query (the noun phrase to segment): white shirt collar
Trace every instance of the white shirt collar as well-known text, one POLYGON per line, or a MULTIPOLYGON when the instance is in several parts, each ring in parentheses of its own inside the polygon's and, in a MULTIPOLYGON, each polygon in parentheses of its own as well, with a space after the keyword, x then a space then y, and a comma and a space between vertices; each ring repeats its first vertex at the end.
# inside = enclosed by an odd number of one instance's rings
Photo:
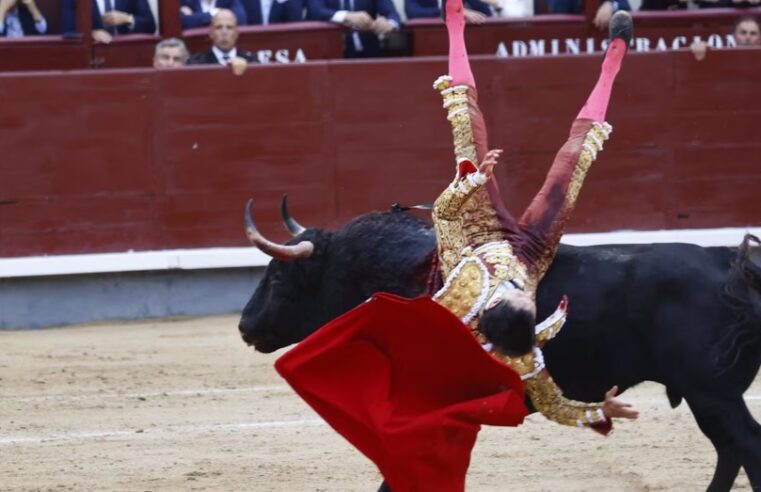
POLYGON ((234 46, 229 52, 226 53, 217 47, 212 45, 212 51, 216 57, 219 64, 222 65, 228 65, 224 58, 225 55, 227 55, 229 60, 237 56, 237 50, 234 46))

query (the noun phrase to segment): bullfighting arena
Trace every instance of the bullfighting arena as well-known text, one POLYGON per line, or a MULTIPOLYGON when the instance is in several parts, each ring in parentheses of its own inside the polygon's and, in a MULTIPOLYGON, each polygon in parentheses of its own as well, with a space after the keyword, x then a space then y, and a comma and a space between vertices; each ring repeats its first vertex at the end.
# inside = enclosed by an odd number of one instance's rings
MULTIPOLYGON (((148 322, 99 324, 38 331, 0 332, 0 478, 0 491, 77 491, 94 490, 129 491, 198 490, 216 491, 374 491, 381 481, 372 464, 324 424, 284 383, 271 367, 277 355, 261 355, 244 346, 237 334, 236 316, 148 322)), ((646 384, 624 394, 643 414, 637 423, 620 422, 610 438, 546 422, 539 414, 529 417, 524 425, 515 429, 485 428, 480 435, 468 477, 468 491, 591 491, 694 491, 704 489, 712 476, 715 454, 708 440, 700 433, 685 405, 670 411, 662 386, 646 384)), ((757 382, 745 395, 756 418, 761 417, 761 383, 757 382)), ((751 490, 742 471, 734 489, 751 490)))

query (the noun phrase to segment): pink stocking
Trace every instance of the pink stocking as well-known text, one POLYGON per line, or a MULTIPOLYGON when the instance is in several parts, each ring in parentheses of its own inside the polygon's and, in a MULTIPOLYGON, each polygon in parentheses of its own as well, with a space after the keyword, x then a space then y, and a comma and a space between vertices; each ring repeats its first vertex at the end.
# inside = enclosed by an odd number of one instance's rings
POLYGON ((608 104, 610 99, 613 83, 617 74, 620 69, 623 58, 627 51, 627 47, 624 41, 619 38, 615 38, 608 47, 602 66, 600 76, 588 99, 578 115, 576 119, 589 119, 600 122, 604 121, 608 104))
POLYGON ((446 24, 449 40, 449 75, 453 78, 452 85, 465 85, 475 88, 475 81, 469 63, 464 37, 465 23, 462 0, 445 0, 446 24))

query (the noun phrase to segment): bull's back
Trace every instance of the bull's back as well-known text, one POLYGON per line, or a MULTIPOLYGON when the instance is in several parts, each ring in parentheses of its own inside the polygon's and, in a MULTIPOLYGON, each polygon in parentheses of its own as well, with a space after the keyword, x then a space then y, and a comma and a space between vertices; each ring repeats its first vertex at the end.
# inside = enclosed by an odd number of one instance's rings
POLYGON ((734 250, 727 248, 704 248, 694 245, 673 243, 649 245, 604 245, 588 247, 561 246, 554 262, 540 286, 537 299, 540 319, 551 311, 563 293, 570 297, 568 322, 556 340, 546 346, 547 363, 552 373, 570 397, 586 400, 600 399, 605 391, 615 384, 625 388, 646 380, 664 381, 666 370, 662 362, 676 352, 678 357, 695 357, 685 347, 692 342, 696 348, 719 335, 730 314, 721 298, 734 250))

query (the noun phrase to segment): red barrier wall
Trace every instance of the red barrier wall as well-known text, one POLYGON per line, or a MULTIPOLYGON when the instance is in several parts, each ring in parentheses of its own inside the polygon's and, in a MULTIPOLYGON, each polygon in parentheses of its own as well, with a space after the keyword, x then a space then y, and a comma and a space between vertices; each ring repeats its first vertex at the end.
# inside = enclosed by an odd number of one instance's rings
MULTIPOLYGON (((438 95, 431 88, 431 81, 446 70, 445 58, 368 62, 327 62, 261 67, 237 78, 224 68, 190 68, 177 71, 128 70, 0 76, 0 132, 3 136, 3 157, 0 163, 0 256, 243 245, 242 210, 247 197, 255 197, 255 212, 262 231, 278 240, 285 238, 276 207, 282 193, 290 193, 292 212, 305 225, 331 226, 370 209, 384 209, 393 202, 430 203, 453 174, 450 135, 438 95)), ((685 52, 633 54, 627 60, 615 88, 609 120, 616 128, 583 190, 571 231, 589 231, 760 225, 761 217, 755 204, 761 184, 761 143, 757 137, 761 103, 758 97, 760 49, 713 52, 701 63, 685 52)), ((519 213, 539 186, 555 152, 567 135, 568 127, 598 75, 600 56, 563 56, 552 58, 500 59, 476 56, 473 64, 493 146, 507 149, 497 172, 508 207, 519 213)))

